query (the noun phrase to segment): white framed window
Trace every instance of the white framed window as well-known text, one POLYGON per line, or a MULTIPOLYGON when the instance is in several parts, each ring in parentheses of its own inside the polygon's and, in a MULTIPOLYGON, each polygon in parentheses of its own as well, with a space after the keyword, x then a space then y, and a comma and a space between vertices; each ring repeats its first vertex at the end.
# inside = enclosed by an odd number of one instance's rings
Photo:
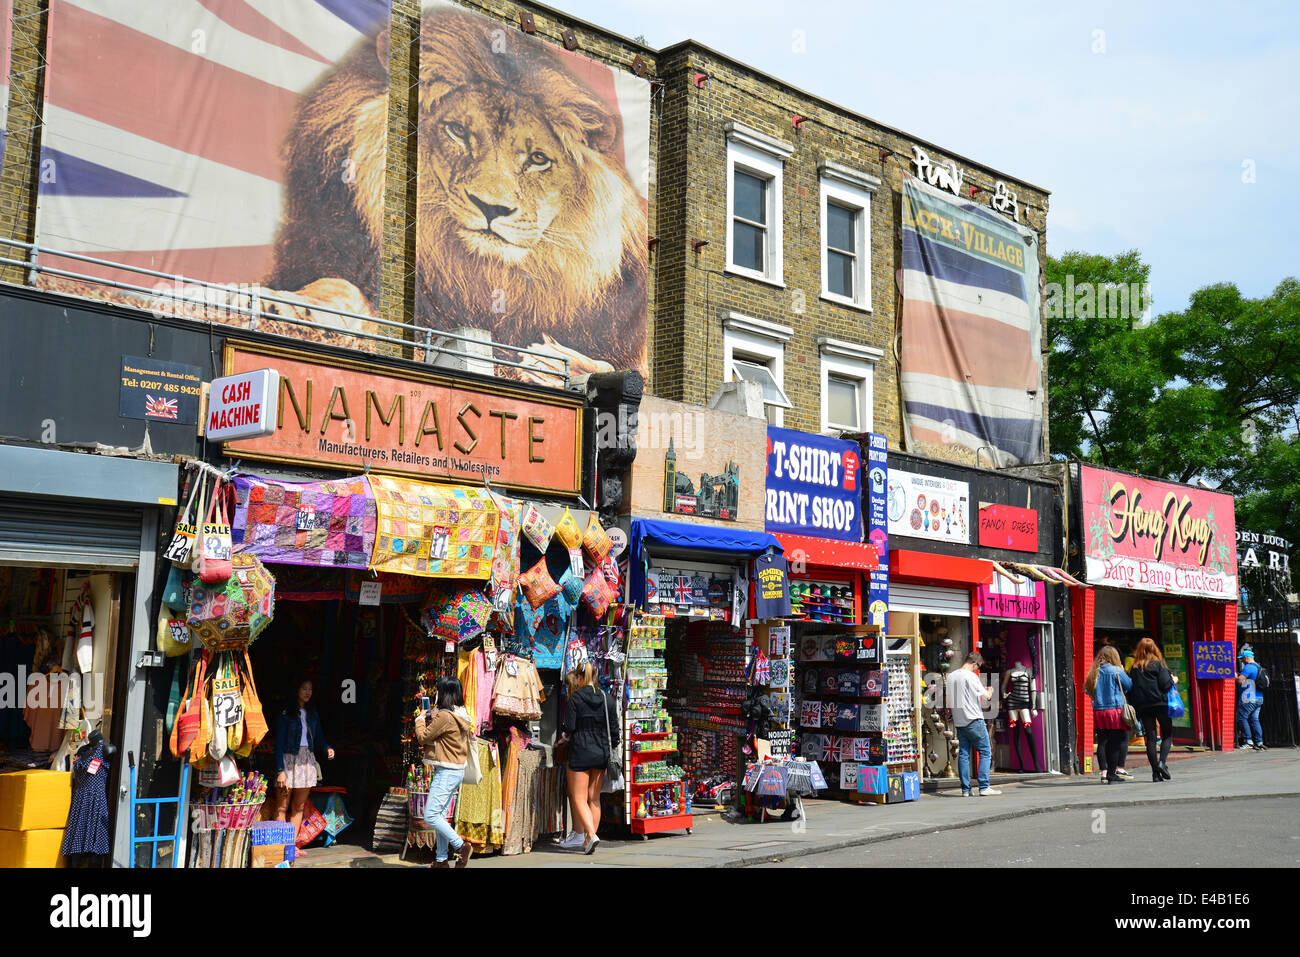
POLYGON ((884 350, 826 337, 819 337, 817 341, 820 354, 821 431, 825 433, 848 432, 868 432, 873 430, 874 386, 874 364, 883 358, 884 350))
POLYGON ((871 223, 870 214, 872 198, 881 181, 875 177, 824 159, 819 165, 820 198, 821 298, 867 311, 871 311, 870 256, 871 223))
POLYGON ((729 122, 726 126, 727 146, 727 196, 726 271, 783 286, 783 176, 784 160, 793 153, 790 145, 739 124, 729 122))
POLYGON ((769 424, 783 426, 784 411, 793 405, 784 390, 784 348, 794 331, 789 327, 732 313, 724 321, 724 382, 745 380, 757 383, 762 390, 765 413, 769 424))

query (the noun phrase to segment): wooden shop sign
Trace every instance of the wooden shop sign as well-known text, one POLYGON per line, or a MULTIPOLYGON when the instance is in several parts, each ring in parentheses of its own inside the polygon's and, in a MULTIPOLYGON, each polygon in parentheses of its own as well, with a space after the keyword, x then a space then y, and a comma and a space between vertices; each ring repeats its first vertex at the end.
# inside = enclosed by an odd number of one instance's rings
POLYGON ((223 360, 227 376, 269 366, 279 372, 279 400, 275 433, 268 436, 224 443, 227 456, 284 462, 358 472, 369 466, 372 471, 416 478, 492 485, 522 491, 574 496, 581 492, 582 401, 574 396, 537 396, 508 384, 481 385, 461 383, 437 374, 391 369, 345 359, 301 359, 300 354, 276 347, 227 341, 223 360))

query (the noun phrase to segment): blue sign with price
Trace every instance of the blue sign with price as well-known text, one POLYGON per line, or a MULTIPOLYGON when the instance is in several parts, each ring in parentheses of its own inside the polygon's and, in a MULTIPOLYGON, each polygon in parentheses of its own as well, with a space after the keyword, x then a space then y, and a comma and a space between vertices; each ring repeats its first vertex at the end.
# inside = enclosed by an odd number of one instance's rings
POLYGON ((1235 674, 1233 643, 1226 641, 1214 641, 1210 642, 1193 642, 1192 647, 1196 678, 1201 679, 1214 679, 1233 678, 1235 674))

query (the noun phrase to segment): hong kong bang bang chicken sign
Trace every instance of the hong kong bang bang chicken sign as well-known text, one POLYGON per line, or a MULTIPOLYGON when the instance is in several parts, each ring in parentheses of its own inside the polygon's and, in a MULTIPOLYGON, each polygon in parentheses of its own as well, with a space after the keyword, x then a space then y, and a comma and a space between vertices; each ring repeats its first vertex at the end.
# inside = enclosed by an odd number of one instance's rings
POLYGON ((1081 474, 1083 509, 1082 519, 1088 582, 1092 584, 1160 594, 1199 596, 1228 601, 1237 599, 1234 502, 1231 495, 1084 467, 1081 474))

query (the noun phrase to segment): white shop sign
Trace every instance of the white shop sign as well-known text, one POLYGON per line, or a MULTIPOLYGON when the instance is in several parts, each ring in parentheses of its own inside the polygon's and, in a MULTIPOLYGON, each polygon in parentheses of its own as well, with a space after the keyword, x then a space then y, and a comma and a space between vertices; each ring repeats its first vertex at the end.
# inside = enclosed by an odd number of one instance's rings
POLYGON ((205 420, 207 439, 214 441, 228 441, 272 435, 276 431, 280 376, 274 369, 259 369, 215 379, 211 382, 208 412, 205 420))

